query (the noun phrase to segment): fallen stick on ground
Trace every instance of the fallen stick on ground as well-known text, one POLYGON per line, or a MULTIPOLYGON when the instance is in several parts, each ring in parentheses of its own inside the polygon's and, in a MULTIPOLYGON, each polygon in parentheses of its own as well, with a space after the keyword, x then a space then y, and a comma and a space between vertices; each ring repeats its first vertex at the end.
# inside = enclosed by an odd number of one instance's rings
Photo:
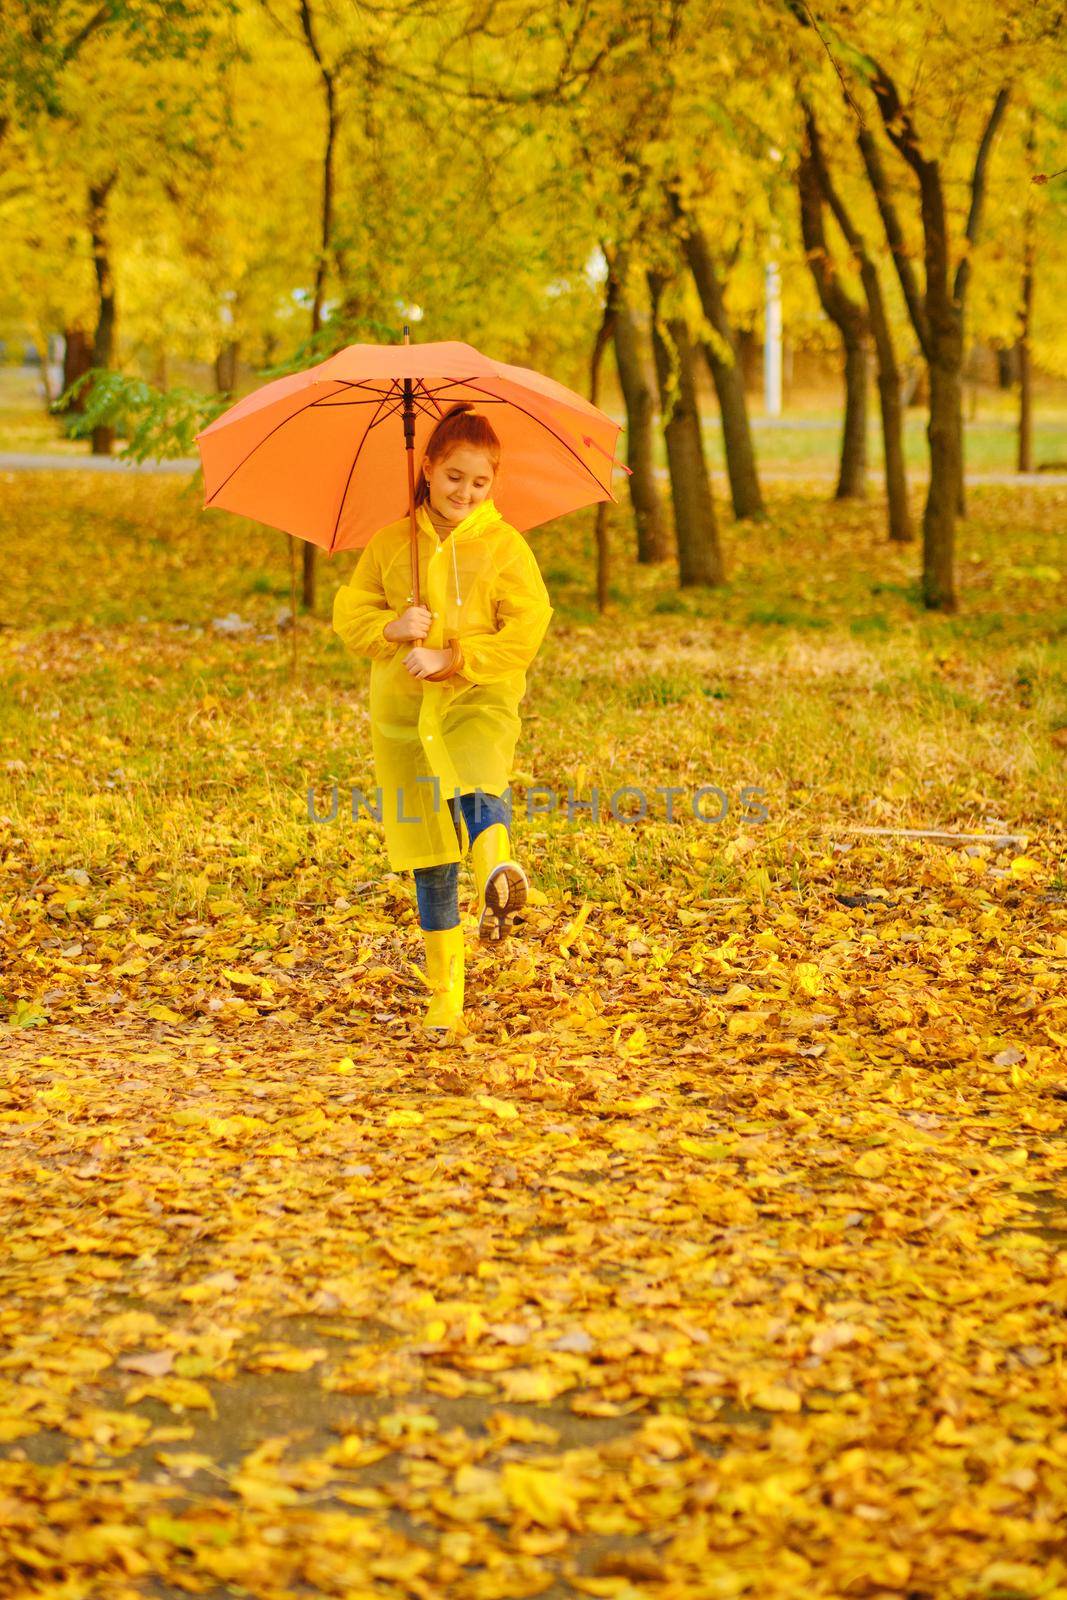
POLYGON ((961 833, 944 830, 900 829, 863 826, 854 826, 840 831, 855 833, 903 838, 923 838, 942 842, 989 843, 1003 848, 1012 845, 1026 846, 1029 836, 1012 834, 977 834, 961 833))

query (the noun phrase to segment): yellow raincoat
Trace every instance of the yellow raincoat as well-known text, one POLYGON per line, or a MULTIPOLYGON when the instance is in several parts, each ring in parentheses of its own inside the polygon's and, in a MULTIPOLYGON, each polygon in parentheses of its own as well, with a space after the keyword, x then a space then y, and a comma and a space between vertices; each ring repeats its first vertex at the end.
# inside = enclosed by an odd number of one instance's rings
POLYGON ((332 625, 352 654, 371 658, 370 709, 376 785, 381 789, 382 822, 390 867, 398 871, 459 861, 461 854, 448 802, 456 793, 504 794, 508 788, 528 668, 544 638, 553 610, 535 558, 524 537, 501 517, 490 497, 473 509, 444 540, 439 539, 423 504, 417 511, 420 593, 433 618, 425 646, 442 649, 449 638, 458 638, 464 655, 461 672, 437 683, 413 678, 402 665, 414 643, 387 641, 382 630, 411 604, 410 522, 407 516, 378 530, 363 551, 350 582, 336 592, 332 625))

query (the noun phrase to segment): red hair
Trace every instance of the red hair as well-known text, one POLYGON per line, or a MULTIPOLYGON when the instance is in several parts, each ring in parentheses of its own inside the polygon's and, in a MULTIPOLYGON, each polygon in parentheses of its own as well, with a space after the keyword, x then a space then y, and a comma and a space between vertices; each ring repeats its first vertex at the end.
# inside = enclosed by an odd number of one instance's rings
MULTIPOLYGON (((501 450, 499 438, 487 418, 473 411, 473 401, 457 402, 438 422, 429 437, 423 453, 422 464, 442 461, 458 447, 467 446, 484 452, 489 458, 495 473, 499 465, 501 450)), ((429 492, 425 471, 419 470, 415 490, 415 506, 419 505, 428 499, 429 492)))

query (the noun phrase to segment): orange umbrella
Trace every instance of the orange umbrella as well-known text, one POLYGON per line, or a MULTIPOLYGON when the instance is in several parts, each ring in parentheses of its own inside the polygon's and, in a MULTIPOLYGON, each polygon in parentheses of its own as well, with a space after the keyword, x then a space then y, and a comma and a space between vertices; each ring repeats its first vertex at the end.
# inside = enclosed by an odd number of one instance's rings
POLYGON ((407 327, 403 345, 351 344, 316 366, 269 383, 235 403, 196 436, 203 469, 206 506, 224 508, 284 530, 329 552, 362 548, 378 528, 401 517, 406 502, 411 522, 414 603, 420 604, 414 495, 415 450, 420 454, 437 420, 457 401, 470 400, 489 417, 502 445, 503 467, 493 499, 503 518, 522 531, 597 501, 616 500, 610 483, 620 425, 576 392, 532 370, 495 361, 462 342, 409 343, 407 327))

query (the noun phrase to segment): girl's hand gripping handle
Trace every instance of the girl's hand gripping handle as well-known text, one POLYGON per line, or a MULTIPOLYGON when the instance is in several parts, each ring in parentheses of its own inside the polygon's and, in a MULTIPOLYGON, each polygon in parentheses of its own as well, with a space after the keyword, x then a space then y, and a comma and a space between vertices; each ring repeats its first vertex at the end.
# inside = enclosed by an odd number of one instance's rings
POLYGON ((392 642, 411 641, 419 644, 426 638, 431 625, 431 614, 425 605, 411 605, 396 620, 388 624, 384 630, 384 636, 392 642))

